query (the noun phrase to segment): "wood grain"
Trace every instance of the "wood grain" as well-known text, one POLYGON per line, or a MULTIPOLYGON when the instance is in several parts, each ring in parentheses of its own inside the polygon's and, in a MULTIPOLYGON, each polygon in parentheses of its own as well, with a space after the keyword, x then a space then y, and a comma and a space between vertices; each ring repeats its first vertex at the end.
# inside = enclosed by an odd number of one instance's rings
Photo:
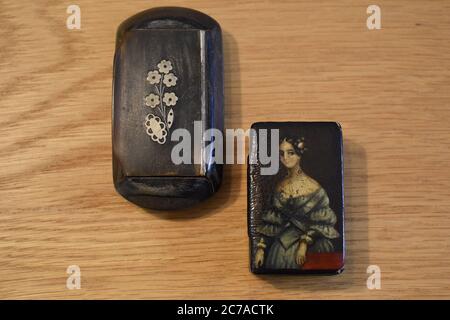
POLYGON ((227 166, 224 187, 214 198, 192 209, 176 213, 151 213, 130 204, 114 191, 111 174, 111 87, 115 32, 120 22, 135 13, 153 6, 167 5, 167 1, 76 1, 82 12, 81 31, 67 30, 65 26, 69 1, 0 1, 0 298, 288 298, 450 298, 450 173, 448 169, 450 157, 450 59, 450 3, 446 1, 376 1, 382 11, 382 30, 369 31, 366 27, 366 1, 170 1, 170 5, 187 6, 203 11, 218 20, 224 31, 226 83, 226 127, 247 129, 253 122, 268 120, 328 120, 341 122, 344 131, 347 250, 347 267, 343 275, 332 277, 255 276, 248 271, 248 241, 246 231, 246 169, 244 165, 227 166), (382 290, 367 290, 366 267, 377 264, 382 270, 382 290), (72 264, 81 266, 81 290, 66 290, 66 268, 72 264))

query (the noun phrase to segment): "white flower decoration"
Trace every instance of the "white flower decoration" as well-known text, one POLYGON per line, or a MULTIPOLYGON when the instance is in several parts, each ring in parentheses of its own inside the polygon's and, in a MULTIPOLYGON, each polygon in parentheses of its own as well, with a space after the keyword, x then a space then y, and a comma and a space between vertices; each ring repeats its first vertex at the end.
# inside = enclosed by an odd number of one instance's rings
POLYGON ((154 108, 160 103, 160 99, 158 95, 152 93, 145 97, 145 102, 146 106, 153 108, 154 108))
POLYGON ((164 122, 162 122, 160 118, 152 114, 148 114, 146 118, 145 124, 146 128, 146 133, 150 136, 152 140, 160 144, 164 144, 166 141, 167 131, 166 126, 164 122))
POLYGON ((163 82, 167 87, 170 87, 175 86, 178 79, 173 73, 169 73, 169 74, 164 75, 163 82))
POLYGON ((160 72, 164 74, 166 74, 170 72, 173 68, 171 62, 167 60, 162 60, 157 66, 160 72))
POLYGON ((176 103, 178 99, 178 97, 174 94, 176 93, 165 93, 163 98, 163 102, 168 106, 174 106, 176 103))
POLYGON ((162 59, 155 69, 148 72, 146 80, 151 84, 155 85, 152 91, 147 94, 144 98, 145 105, 153 109, 150 114, 147 115, 144 124, 146 134, 155 142, 159 144, 164 144, 166 143, 169 130, 173 125, 175 120, 172 107, 177 104, 178 98, 175 92, 164 92, 169 88, 176 87, 178 79, 174 72, 170 72, 173 68, 171 61, 162 59))
POLYGON ((159 72, 155 70, 156 71, 152 71, 148 72, 147 81, 151 82, 149 83, 152 84, 158 84, 160 82, 161 78, 161 74, 159 74, 159 72))

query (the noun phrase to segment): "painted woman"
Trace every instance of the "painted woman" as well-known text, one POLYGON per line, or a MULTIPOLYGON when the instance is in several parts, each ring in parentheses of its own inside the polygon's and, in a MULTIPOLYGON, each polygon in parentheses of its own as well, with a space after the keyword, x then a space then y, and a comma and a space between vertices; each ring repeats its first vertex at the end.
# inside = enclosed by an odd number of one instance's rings
POLYGON ((333 240, 340 236, 335 227, 337 220, 335 214, 329 205, 329 199, 326 192, 319 183, 305 173, 301 166, 302 157, 306 149, 303 139, 299 137, 287 136, 281 139, 279 148, 280 160, 284 167, 280 181, 276 186, 272 195, 269 209, 262 213, 261 222, 257 228, 260 239, 257 244, 254 261, 256 268, 275 269, 299 269, 305 264, 308 252, 322 253, 335 251, 333 240))

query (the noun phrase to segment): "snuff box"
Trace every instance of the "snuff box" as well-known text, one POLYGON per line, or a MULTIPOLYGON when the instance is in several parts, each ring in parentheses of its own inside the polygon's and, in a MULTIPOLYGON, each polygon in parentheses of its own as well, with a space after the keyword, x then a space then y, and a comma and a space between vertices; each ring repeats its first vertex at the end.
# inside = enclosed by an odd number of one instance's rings
POLYGON ((344 208, 343 185, 343 157, 342 134, 340 124, 333 122, 260 122, 252 125, 252 135, 248 169, 248 232, 250 241, 250 270, 255 273, 324 273, 333 274, 340 273, 344 266, 344 208))
POLYGON ((214 162, 214 152, 223 152, 223 145, 214 145, 214 139, 205 142, 204 133, 211 128, 223 133, 223 70, 221 29, 217 22, 203 13, 190 9, 174 7, 162 7, 144 11, 124 21, 118 28, 114 61, 112 122, 113 178, 116 190, 128 200, 140 206, 153 209, 174 209, 185 208, 209 197, 218 190, 222 179, 222 165, 214 162))

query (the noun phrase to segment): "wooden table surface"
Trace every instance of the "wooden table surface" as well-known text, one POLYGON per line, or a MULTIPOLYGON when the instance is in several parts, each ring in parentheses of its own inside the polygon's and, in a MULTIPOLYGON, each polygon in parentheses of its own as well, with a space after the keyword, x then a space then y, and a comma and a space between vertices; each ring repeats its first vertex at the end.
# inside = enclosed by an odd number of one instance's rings
POLYGON ((81 9, 81 30, 67 30, 66 23, 68 1, 0 1, 0 298, 250 298, 288 298, 450 298, 450 129, 450 1, 376 1, 381 8, 382 30, 368 30, 366 25, 368 1, 170 1, 170 5, 187 6, 205 12, 219 21, 223 29, 225 58, 226 128, 248 128, 253 122, 268 120, 338 120, 343 126, 345 149, 345 169, 347 264, 344 274, 330 277, 296 276, 254 276, 248 270, 248 242, 246 230, 246 166, 228 165, 223 187, 215 197, 192 209, 176 213, 150 213, 129 203, 115 192, 112 181, 111 154, 111 81, 116 28, 125 18, 150 7, 168 5, 168 1, 74 1, 81 9), (381 290, 369 290, 366 285, 368 265, 381 267, 381 290), (68 265, 78 265, 81 269, 81 290, 67 290, 68 265))

